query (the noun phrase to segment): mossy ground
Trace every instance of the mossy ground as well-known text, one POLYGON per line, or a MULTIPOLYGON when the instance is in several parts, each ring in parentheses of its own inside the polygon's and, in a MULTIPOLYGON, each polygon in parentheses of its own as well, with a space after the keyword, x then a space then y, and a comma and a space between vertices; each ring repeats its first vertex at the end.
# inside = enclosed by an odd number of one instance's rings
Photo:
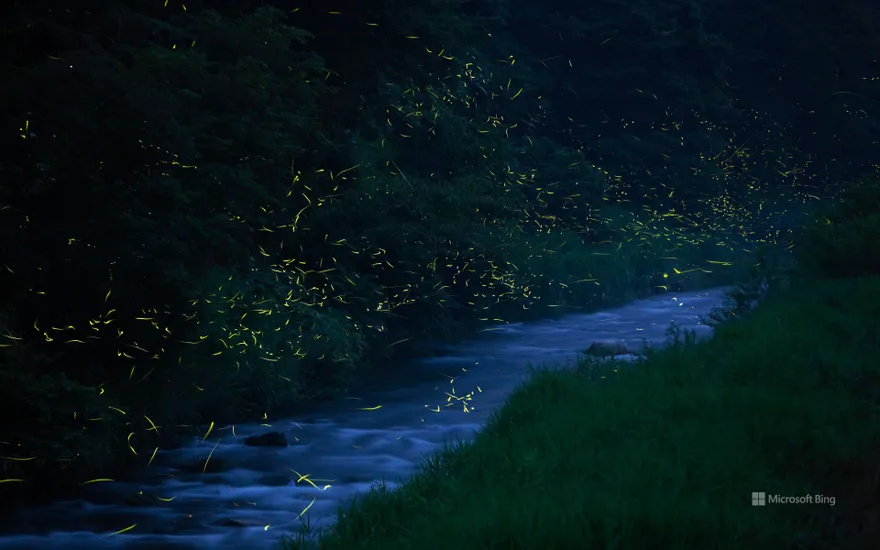
POLYGON ((771 295, 749 316, 720 325, 713 339, 700 343, 677 341, 634 365, 582 361, 576 371, 539 370, 510 399, 472 443, 461 443, 436 456, 397 491, 381 487, 341 509, 338 523, 315 540, 287 540, 284 547, 338 549, 620 548, 624 549, 765 548, 869 548, 878 541, 868 518, 878 509, 877 458, 880 447, 880 322, 880 277, 802 281, 771 295), (835 504, 750 505, 752 491, 785 496, 822 495, 835 498, 835 504))

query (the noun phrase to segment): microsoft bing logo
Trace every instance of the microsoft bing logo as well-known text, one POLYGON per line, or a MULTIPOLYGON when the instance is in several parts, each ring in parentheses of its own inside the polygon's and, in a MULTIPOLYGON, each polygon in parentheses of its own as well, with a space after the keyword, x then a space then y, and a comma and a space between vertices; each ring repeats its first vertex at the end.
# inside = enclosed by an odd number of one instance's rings
POLYGON ((827 505, 832 507, 836 505, 836 498, 819 494, 810 494, 795 496, 786 496, 775 494, 767 495, 767 492, 751 492, 751 505, 762 507, 772 504, 820 504, 827 505))

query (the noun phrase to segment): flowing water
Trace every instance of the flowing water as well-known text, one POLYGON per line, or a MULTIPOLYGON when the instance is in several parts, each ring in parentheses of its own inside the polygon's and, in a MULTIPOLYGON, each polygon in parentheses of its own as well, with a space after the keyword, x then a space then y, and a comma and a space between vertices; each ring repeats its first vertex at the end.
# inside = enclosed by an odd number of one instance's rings
POLYGON ((28 510, 19 517, 0 519, 0 549, 126 550, 156 548, 214 550, 236 549, 265 550, 275 547, 281 535, 301 528, 297 517, 309 504, 308 519, 318 529, 333 523, 339 502, 348 500, 382 479, 392 485, 415 471, 426 455, 440 450, 446 442, 470 439, 524 378, 530 365, 568 365, 595 340, 624 340, 632 351, 640 349, 643 342, 662 344, 671 321, 704 337, 712 332, 699 318, 724 301, 723 288, 697 292, 658 296, 604 312, 570 315, 554 320, 501 325, 470 340, 447 348, 439 356, 407 362, 374 386, 350 396, 316 406, 310 414, 273 422, 270 427, 252 424, 214 432, 207 440, 197 439, 179 449, 159 452, 150 468, 130 482, 92 485, 81 499, 28 510), (274 431, 286 434, 288 447, 256 447, 243 444, 246 437, 274 431))

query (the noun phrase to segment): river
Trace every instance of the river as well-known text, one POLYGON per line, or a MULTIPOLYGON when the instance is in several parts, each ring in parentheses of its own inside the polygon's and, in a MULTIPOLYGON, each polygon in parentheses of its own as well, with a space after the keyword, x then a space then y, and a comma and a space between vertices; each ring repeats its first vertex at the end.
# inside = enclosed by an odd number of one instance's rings
POLYGON ((622 340, 635 351, 645 342, 661 345, 671 320, 705 338, 712 332, 699 318, 724 301, 723 289, 661 295, 602 312, 569 315, 556 319, 496 326, 472 339, 448 347, 434 357, 412 360, 391 369, 392 373, 362 391, 317 406, 306 415, 274 421, 270 425, 246 424, 214 431, 206 441, 198 438, 178 449, 158 452, 150 468, 135 477, 135 481, 91 485, 80 499, 30 509, 18 516, 0 521, 0 549, 23 550, 179 549, 184 550, 273 549, 282 535, 299 529, 303 518, 318 528, 333 524, 339 503, 364 492, 381 479, 393 484, 415 471, 426 456, 457 439, 468 440, 524 379, 530 365, 568 365, 595 340, 622 340), (290 444, 286 447, 257 447, 244 445, 245 437, 281 431, 290 444), (307 516, 296 518, 309 505, 307 516))

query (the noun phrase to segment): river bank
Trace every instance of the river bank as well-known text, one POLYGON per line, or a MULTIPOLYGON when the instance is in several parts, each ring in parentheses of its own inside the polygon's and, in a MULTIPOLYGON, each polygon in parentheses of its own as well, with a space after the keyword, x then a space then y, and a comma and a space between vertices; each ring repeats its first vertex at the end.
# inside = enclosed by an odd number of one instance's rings
POLYGON ((880 504, 876 475, 880 423, 876 397, 880 391, 880 301, 880 278, 804 281, 771 297, 744 319, 722 324, 712 339, 699 343, 679 341, 626 369, 583 359, 575 370, 540 371, 514 393, 473 442, 444 449, 397 490, 381 486, 341 511, 338 523, 314 542, 302 538, 288 541, 287 548, 353 549, 618 548, 813 548, 864 549, 877 547, 880 504))
POLYGON ((597 340, 624 340, 631 349, 640 349, 643 340, 660 345, 671 322, 708 336, 710 329, 699 319, 723 301, 723 289, 655 296, 611 310, 532 322, 498 325, 474 339, 449 346, 438 355, 397 365, 368 387, 334 402, 318 404, 307 414, 269 423, 217 427, 176 450, 159 451, 149 469, 128 483, 94 483, 83 498, 31 510, 5 526, 0 545, 6 549, 31 548, 168 548, 191 549, 274 548, 283 534, 302 532, 305 524, 319 527, 332 526, 339 503, 367 492, 376 482, 394 483, 407 478, 428 457, 456 441, 469 441, 525 379, 530 365, 574 365, 577 356, 597 340), (268 433, 282 433, 287 446, 257 447, 245 445, 246 438, 268 433))

